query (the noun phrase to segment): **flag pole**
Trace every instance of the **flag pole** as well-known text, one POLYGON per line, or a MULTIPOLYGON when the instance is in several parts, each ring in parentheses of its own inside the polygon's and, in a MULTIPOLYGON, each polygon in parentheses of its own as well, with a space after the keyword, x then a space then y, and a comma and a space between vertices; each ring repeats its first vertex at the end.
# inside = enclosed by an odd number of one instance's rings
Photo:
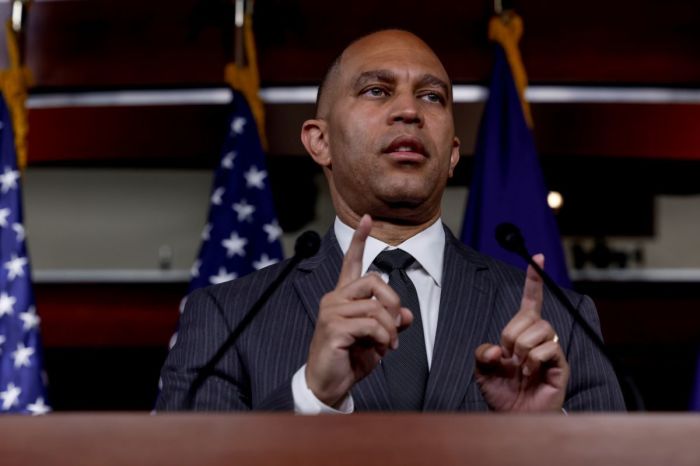
POLYGON ((9 63, 8 69, 0 71, 0 88, 6 103, 9 107, 13 125, 15 143, 19 169, 23 170, 26 165, 27 157, 27 150, 26 141, 28 129, 28 117, 25 105, 27 94, 27 89, 31 83, 31 75, 24 64, 23 41, 24 25, 26 21, 27 6, 31 2, 28 0, 14 0, 12 7, 12 18, 5 23, 6 44, 9 63))
POLYGON ((267 149, 267 141, 265 130, 264 105, 259 95, 260 83, 252 24, 253 0, 235 0, 236 9, 235 16, 235 33, 236 41, 234 62, 227 64, 224 73, 226 82, 233 88, 245 95, 255 118, 263 148, 267 149))
POLYGON ((500 15, 503 13, 503 9, 502 0, 494 0, 494 11, 496 15, 500 15))
POLYGON ((235 17, 234 21, 235 27, 235 39, 234 62, 237 68, 242 69, 245 65, 245 51, 244 44, 245 38, 244 29, 246 12, 245 11, 245 0, 235 0, 235 17))

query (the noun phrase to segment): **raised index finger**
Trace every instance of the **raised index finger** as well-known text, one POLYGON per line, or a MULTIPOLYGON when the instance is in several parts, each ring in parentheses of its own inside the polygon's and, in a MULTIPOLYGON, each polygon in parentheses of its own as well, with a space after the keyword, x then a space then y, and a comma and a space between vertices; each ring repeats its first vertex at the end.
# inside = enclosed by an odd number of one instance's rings
MULTIPOLYGON (((526 278, 519 312, 535 313, 538 317, 541 316, 543 297, 543 280, 531 265, 527 267, 526 278)), ((538 254, 533 257, 533 261, 537 263, 541 268, 544 268, 544 255, 538 254)))
POLYGON ((366 213, 361 219, 353 236, 347 252, 344 258, 337 285, 338 288, 345 286, 360 277, 362 272, 362 262, 365 244, 367 238, 372 228, 372 218, 366 213))

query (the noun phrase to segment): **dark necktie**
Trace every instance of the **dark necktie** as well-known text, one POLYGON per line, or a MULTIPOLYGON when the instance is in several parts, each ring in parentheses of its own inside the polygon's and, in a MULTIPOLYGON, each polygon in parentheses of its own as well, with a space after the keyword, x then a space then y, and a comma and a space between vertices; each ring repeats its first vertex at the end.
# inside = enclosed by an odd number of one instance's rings
POLYGON ((407 275, 405 269, 416 261, 411 255, 399 249, 381 252, 373 262, 381 270, 389 275, 389 284, 396 292, 401 300, 401 305, 410 309, 414 317, 413 324, 399 335, 400 346, 397 350, 389 352, 383 360, 383 365, 390 393, 393 408, 397 410, 422 410, 424 396, 428 375, 428 368, 422 320, 417 293, 413 283, 407 275))

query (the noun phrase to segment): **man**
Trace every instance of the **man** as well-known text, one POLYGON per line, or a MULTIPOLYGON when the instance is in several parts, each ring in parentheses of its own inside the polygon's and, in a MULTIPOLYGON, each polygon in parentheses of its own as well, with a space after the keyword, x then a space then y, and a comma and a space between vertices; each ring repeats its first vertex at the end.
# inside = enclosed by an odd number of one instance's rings
MULTIPOLYGON (((192 393, 193 380, 283 265, 272 266, 243 278, 192 293, 182 318, 179 339, 164 364, 158 409, 265 410, 285 409, 303 413, 345 413, 368 410, 482 410, 511 411, 612 410, 625 407, 611 367, 562 308, 543 289, 541 280, 531 269, 525 274, 461 245, 440 221, 440 199, 459 159, 459 142, 454 133, 450 79, 436 55, 423 41, 406 31, 388 30, 366 36, 351 44, 331 67, 319 91, 316 119, 305 121, 301 135, 305 148, 326 174, 337 218, 316 256, 302 262, 287 278, 207 379, 192 393)), ((597 326, 597 317, 591 300, 571 293, 570 297, 588 321, 597 326)), ((534 257, 543 266, 542 255, 534 257)))

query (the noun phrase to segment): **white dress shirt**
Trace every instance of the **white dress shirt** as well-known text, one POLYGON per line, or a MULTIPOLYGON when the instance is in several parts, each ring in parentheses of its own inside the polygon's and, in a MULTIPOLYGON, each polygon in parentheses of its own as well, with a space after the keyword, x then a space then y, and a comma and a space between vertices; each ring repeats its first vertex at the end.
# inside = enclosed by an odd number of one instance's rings
MULTIPOLYGON (((424 334, 428 365, 430 369, 437 325, 441 288, 445 241, 445 235, 441 220, 439 219, 429 227, 397 246, 391 246, 372 237, 367 237, 362 262, 362 273, 378 272, 384 281, 388 283, 388 275, 380 271, 373 263, 378 254, 385 250, 400 249, 412 255, 416 259, 406 272, 416 288, 419 302, 424 334)), ((294 375, 292 381, 292 390, 296 414, 342 413, 350 413, 354 411, 354 404, 351 396, 347 396, 337 410, 326 405, 316 398, 305 382, 305 364, 294 375)), ((336 218, 334 225, 334 234, 344 255, 349 248, 354 230, 336 218)))

